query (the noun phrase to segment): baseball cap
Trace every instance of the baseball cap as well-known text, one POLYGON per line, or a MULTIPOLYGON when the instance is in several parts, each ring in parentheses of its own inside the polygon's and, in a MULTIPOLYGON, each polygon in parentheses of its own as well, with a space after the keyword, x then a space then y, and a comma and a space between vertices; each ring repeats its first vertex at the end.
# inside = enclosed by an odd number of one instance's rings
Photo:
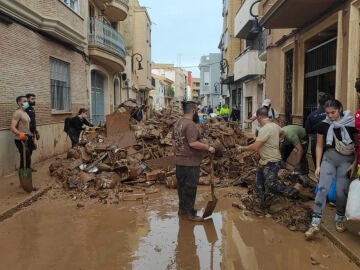
POLYGON ((265 99, 264 101, 263 99, 262 106, 270 107, 268 106, 271 104, 271 100, 269 99, 265 99))

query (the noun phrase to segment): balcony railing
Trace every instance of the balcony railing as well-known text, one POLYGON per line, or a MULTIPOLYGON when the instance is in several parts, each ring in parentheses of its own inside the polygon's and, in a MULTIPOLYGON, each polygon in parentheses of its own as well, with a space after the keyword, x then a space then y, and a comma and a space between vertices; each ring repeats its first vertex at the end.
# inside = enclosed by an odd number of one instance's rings
POLYGON ((113 0, 116 2, 120 4, 124 4, 123 3, 127 5, 129 4, 129 0, 113 0))
POLYGON ((110 52, 125 58, 125 44, 122 35, 110 26, 106 24, 95 18, 90 18, 89 23, 88 39, 89 45, 97 46, 102 48, 110 52))

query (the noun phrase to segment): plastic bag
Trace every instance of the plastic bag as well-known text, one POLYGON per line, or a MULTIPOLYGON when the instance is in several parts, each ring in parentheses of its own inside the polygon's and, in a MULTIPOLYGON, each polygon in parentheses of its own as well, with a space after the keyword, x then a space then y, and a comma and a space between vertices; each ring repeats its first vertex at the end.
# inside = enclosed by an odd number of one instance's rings
POLYGON ((346 216, 348 220, 360 220, 360 180, 356 179, 351 182, 349 189, 346 210, 346 216))
MULTIPOLYGON (((328 201, 333 202, 337 201, 336 200, 336 179, 335 177, 331 184, 329 191, 327 195, 328 201)), ((317 194, 318 190, 318 184, 317 184, 314 191, 314 194, 317 194)))

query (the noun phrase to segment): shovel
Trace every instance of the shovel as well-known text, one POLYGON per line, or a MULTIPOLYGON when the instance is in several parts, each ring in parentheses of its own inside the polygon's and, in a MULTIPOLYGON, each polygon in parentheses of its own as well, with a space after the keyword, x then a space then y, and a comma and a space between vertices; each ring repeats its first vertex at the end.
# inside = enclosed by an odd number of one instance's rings
POLYGON ((19 168, 19 178, 21 186, 25 191, 29 193, 33 191, 32 178, 32 173, 31 168, 26 168, 26 146, 24 142, 22 141, 21 141, 23 149, 23 168, 19 168))
POLYGON ((214 179, 213 160, 213 155, 211 155, 210 158, 211 167, 210 170, 210 184, 211 190, 212 200, 208 202, 205 208, 202 218, 204 219, 212 215, 217 203, 217 198, 215 197, 214 188, 214 179))

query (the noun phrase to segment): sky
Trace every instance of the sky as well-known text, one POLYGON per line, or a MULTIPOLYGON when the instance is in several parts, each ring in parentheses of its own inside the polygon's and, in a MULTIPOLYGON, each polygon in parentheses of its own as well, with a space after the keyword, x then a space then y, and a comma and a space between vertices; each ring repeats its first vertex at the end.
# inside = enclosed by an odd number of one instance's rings
POLYGON ((199 65, 201 56, 211 53, 220 53, 218 47, 222 30, 222 0, 143 0, 139 0, 141 6, 147 7, 152 23, 152 61, 156 63, 167 63, 182 67, 187 70, 192 71, 192 77, 199 77, 200 73, 197 67, 199 65))

